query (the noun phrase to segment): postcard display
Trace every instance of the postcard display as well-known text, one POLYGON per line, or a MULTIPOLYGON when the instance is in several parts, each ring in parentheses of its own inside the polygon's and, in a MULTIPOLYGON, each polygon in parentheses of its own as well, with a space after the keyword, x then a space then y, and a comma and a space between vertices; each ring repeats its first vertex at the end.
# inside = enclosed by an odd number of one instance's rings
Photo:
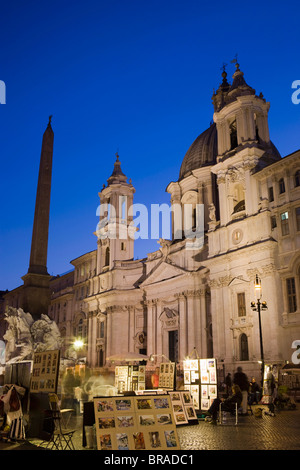
POLYGON ((186 391, 177 391, 169 392, 175 423, 177 425, 189 424, 193 424, 198 421, 192 397, 189 391, 185 390, 186 391))
POLYGON ((172 362, 167 362, 169 363, 161 363, 160 365, 159 378, 159 388, 165 389, 168 390, 174 390, 174 386, 176 382, 175 373, 176 375, 176 364, 172 362))
POLYGON ((30 392, 33 393, 47 392, 48 393, 56 393, 57 389, 58 376, 59 368, 60 350, 53 350, 51 351, 47 351, 36 353, 34 354, 32 374, 30 388, 30 392))
POLYGON ((145 366, 131 365, 127 366, 116 366, 115 371, 115 386, 120 394, 126 391, 132 391, 145 390, 145 366))
POLYGON ((213 359, 199 359, 187 360, 183 362, 184 370, 184 389, 190 392, 193 399, 193 402, 196 410, 200 410, 204 411, 209 409, 214 399, 217 398, 217 368, 216 359, 212 358, 213 359))
POLYGON ((95 422, 97 442, 97 450, 167 450, 180 449, 180 446, 172 411, 172 407, 169 395, 142 395, 144 396, 121 397, 122 396, 94 398, 95 422))

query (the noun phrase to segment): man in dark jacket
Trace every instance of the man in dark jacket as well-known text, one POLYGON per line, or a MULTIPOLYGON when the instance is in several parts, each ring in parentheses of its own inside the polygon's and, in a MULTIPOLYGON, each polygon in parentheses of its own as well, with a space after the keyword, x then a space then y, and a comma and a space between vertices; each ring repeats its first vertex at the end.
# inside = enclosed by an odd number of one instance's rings
POLYGON ((242 413, 243 415, 247 415, 248 407, 248 400, 249 382, 246 374, 244 373, 243 372, 241 367, 237 367, 237 371, 234 375, 233 383, 238 385, 239 386, 243 396, 242 405, 242 413))

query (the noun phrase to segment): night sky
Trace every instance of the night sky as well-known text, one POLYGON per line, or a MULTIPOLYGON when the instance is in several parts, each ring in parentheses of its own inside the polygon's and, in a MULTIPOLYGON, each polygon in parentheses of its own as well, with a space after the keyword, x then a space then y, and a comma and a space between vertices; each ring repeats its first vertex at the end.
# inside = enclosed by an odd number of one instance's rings
MULTIPOLYGON (((70 260, 96 248, 95 228, 98 220, 96 213, 99 202, 98 193, 112 172, 116 151, 119 152, 122 169, 136 188, 135 202, 146 204, 171 202, 165 190, 170 181, 177 181, 183 156, 197 136, 208 127, 213 118, 212 93, 220 85, 222 63, 227 63, 228 79, 235 72, 231 60, 237 55, 247 83, 270 102, 269 123, 271 138, 283 157, 299 149, 300 106, 292 103, 292 82, 300 79, 299 60, 299 13, 295 2, 267 1, 238 2, 182 0, 145 2, 141 0, 50 1, 2 2, 0 38, 1 43, 0 78, 6 84, 6 104, 0 106, 1 204, 0 263, 0 290, 12 289, 22 284, 21 277, 28 269, 42 136, 48 122, 48 115, 53 114, 54 145, 48 263, 48 273, 55 275, 71 270, 70 260)), ((143 241, 136 241, 135 258, 141 258, 158 248, 156 240, 143 241)))

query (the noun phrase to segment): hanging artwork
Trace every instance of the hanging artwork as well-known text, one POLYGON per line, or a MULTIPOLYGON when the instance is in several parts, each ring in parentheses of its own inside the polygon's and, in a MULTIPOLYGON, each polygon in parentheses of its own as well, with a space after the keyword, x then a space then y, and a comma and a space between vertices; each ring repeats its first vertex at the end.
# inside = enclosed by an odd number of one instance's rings
POLYGON ((196 410, 201 410, 205 411, 209 409, 213 401, 217 396, 217 365, 215 357, 208 359, 197 359, 187 360, 183 362, 184 372, 184 389, 190 392, 193 400, 193 404, 196 410))
POLYGON ((167 362, 169 363, 161 363, 160 365, 159 378, 159 388, 161 388, 165 390, 174 390, 176 381, 176 364, 171 362, 167 362))
POLYGON ((38 393, 42 392, 49 393, 56 393, 57 389, 59 366, 60 350, 54 350, 52 351, 48 351, 36 353, 34 355, 32 373, 30 388, 30 393, 38 393))

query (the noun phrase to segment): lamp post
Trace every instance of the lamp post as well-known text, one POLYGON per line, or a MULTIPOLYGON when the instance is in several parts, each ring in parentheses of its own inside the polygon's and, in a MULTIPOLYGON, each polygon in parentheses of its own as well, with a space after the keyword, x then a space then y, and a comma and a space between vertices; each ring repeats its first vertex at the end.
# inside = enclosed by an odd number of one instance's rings
POLYGON ((265 301, 261 301, 261 293, 262 289, 261 286, 261 282, 258 276, 259 275, 256 275, 255 284, 256 300, 257 298, 256 302, 251 302, 251 309, 258 312, 259 326, 260 345, 261 361, 261 384, 263 387, 264 367, 264 360, 263 341, 262 337, 261 316, 261 311, 267 309, 267 304, 265 301))

